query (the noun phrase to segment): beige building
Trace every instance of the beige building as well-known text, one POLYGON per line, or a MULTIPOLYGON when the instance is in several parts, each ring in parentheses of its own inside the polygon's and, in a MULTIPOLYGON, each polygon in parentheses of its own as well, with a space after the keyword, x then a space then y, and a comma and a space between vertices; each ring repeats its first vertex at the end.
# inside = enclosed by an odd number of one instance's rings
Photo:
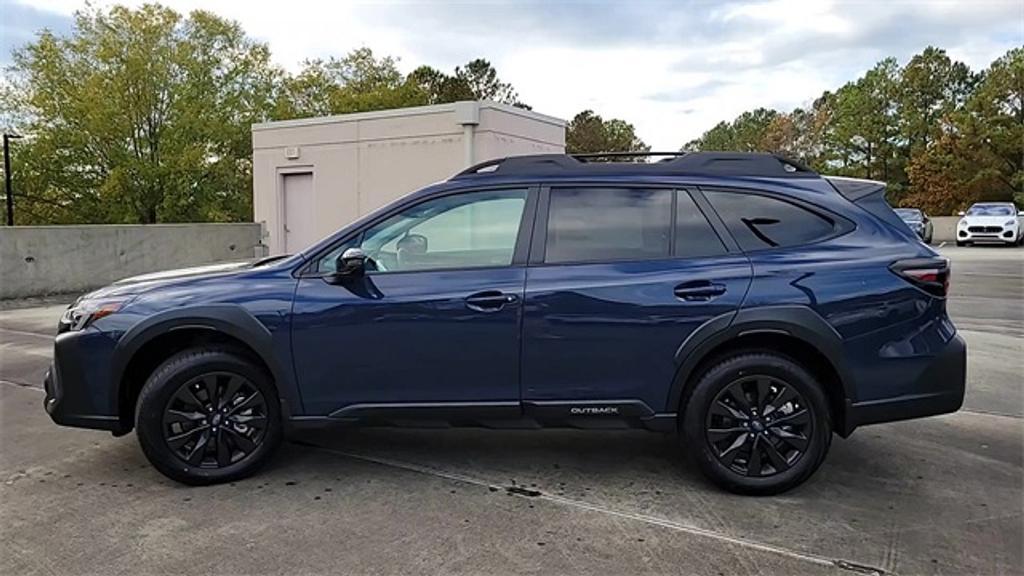
POLYGON ((505 156, 540 153, 563 153, 566 121, 494 102, 468 102, 258 124, 252 126, 253 153, 254 218, 265 225, 265 243, 273 254, 299 251, 362 215, 430 183, 440 181, 477 162, 505 156))

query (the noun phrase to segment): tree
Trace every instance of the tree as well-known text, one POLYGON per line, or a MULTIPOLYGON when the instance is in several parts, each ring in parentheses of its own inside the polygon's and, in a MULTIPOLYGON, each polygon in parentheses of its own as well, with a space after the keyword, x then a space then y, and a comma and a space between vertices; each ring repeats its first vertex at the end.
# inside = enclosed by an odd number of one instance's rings
POLYGON ((977 177, 990 179, 990 194, 995 197, 1008 199, 1015 196, 1019 202, 1024 202, 1024 48, 1015 48, 994 62, 984 74, 982 80, 966 104, 966 132, 973 134, 978 149, 987 160, 979 168, 977 177))
POLYGON ((764 108, 759 108, 752 111, 748 111, 743 113, 731 122, 721 122, 698 139, 690 142, 683 148, 689 150, 720 151, 760 151, 767 150, 766 139, 770 127, 780 115, 776 111, 764 108))
POLYGON ((355 50, 341 58, 335 58, 307 60, 298 74, 284 80, 283 87, 274 115, 277 119, 331 115, 397 108, 428 104, 427 94, 416 83, 408 81, 397 68, 397 61, 390 57, 376 58, 371 49, 363 47, 355 50))
POLYGON ((103 11, 91 8, 76 13, 73 33, 62 38, 45 31, 16 54, 8 78, 13 106, 22 112, 18 130, 32 136, 19 148, 17 168, 19 176, 19 223, 62 222, 152 222, 188 220, 243 220, 251 218, 251 161, 250 124, 267 119, 281 72, 270 64, 268 47, 246 37, 238 25, 201 10, 186 18, 165 7, 147 5, 135 10, 119 6, 103 11))
POLYGON ((463 100, 488 100, 528 109, 529 106, 519 101, 517 93, 510 84, 500 81, 494 68, 486 59, 474 59, 462 67, 456 67, 453 74, 449 75, 429 66, 421 66, 409 74, 407 80, 423 92, 428 103, 433 104, 448 103, 463 100))
POLYGON ((471 100, 475 97, 467 83, 461 79, 455 76, 448 75, 432 67, 424 65, 417 68, 408 75, 408 81, 419 88, 425 96, 426 103, 431 104, 449 103, 464 100, 471 100))
POLYGON ((566 135, 566 149, 568 153, 575 154, 609 152, 647 152, 651 149, 636 135, 634 126, 620 119, 605 120, 591 110, 586 110, 577 114, 568 125, 566 135))
POLYGON ((889 179, 893 168, 892 163, 897 126, 896 115, 896 99, 899 70, 896 60, 889 58, 880 62, 857 81, 849 83, 838 90, 835 97, 831 148, 837 152, 843 173, 870 179, 889 179))
POLYGON ((487 60, 481 59, 475 59, 466 64, 465 67, 456 67, 454 77, 466 85, 475 100, 489 100, 524 108, 530 108, 518 100, 518 95, 511 85, 500 81, 497 76, 497 72, 487 60))
POLYGON ((897 114, 901 140, 905 144, 908 155, 916 153, 925 148, 941 134, 941 120, 961 108, 969 95, 975 79, 969 68, 961 62, 953 62, 944 50, 929 46, 921 53, 912 57, 901 73, 898 86, 897 114))

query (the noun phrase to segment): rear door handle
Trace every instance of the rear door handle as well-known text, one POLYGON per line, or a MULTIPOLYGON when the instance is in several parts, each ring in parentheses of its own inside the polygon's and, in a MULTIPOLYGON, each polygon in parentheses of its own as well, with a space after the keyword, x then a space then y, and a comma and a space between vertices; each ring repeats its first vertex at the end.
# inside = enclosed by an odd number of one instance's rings
POLYGON ((694 282, 686 282, 675 287, 674 291, 674 295, 679 299, 690 302, 709 301, 722 295, 726 292, 726 286, 722 284, 705 281, 696 281, 694 282))
POLYGON ((509 294, 496 290, 490 290, 472 294, 465 299, 466 307, 472 310, 482 312, 495 312, 504 308, 507 304, 511 304, 517 301, 518 297, 513 294, 509 294))

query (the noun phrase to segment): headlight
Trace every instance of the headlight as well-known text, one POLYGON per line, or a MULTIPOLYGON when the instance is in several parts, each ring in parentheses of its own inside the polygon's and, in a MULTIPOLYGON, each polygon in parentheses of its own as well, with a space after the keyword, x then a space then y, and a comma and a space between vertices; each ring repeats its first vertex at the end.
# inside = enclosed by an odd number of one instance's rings
POLYGON ((96 320, 114 313, 121 309, 130 299, 128 296, 118 298, 110 298, 88 299, 77 302, 66 310, 60 320, 58 332, 82 330, 96 320))
POLYGON ((1017 220, 1015 218, 1004 223, 1003 227, 1013 226, 1017 224, 1017 220))
POLYGON ((957 223, 959 227, 963 227, 967 226, 967 222, 965 220, 961 220, 957 223))

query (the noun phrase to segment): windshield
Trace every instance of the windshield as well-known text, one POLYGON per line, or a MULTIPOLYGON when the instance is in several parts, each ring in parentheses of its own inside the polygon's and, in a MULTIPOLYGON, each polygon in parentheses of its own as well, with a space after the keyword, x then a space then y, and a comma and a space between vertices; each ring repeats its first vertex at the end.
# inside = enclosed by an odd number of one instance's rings
POLYGON ((1011 206, 1004 204, 978 204, 971 206, 967 213, 968 216, 1012 216, 1016 214, 1015 209, 1011 206))
POLYGON ((895 209, 895 211, 900 218, 906 221, 919 221, 923 219, 923 216, 920 210, 916 209, 910 209, 902 208, 900 209, 895 209))

